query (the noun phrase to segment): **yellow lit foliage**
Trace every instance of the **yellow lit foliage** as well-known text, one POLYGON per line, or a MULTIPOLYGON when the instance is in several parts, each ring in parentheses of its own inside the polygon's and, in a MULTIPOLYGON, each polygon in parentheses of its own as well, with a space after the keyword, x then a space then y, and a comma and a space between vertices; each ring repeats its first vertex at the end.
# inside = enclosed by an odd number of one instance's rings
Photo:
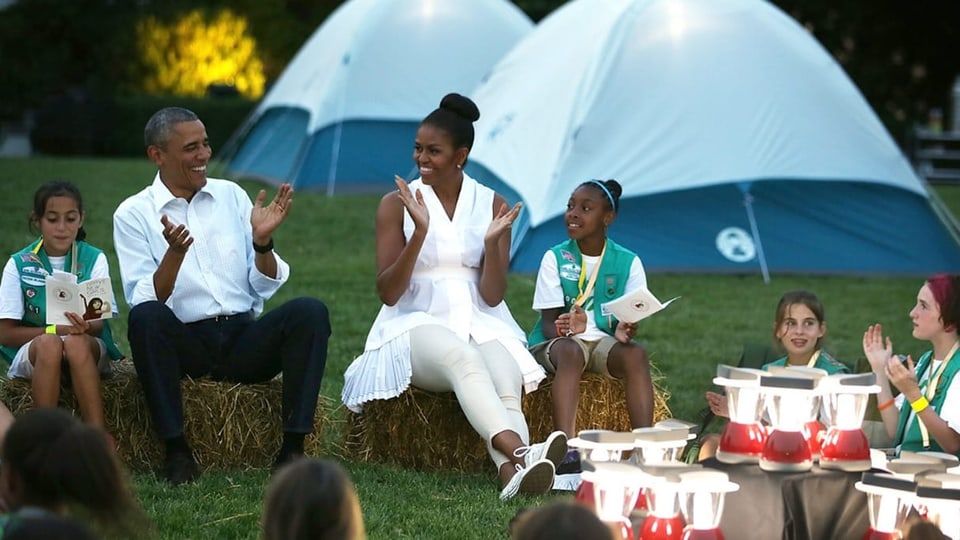
POLYGON ((227 84, 235 86, 241 95, 255 100, 264 93, 265 79, 263 65, 256 53, 256 41, 247 33, 247 21, 228 10, 219 11, 212 22, 207 22, 199 10, 194 10, 168 26, 152 16, 138 22, 137 37, 143 61, 147 68, 147 75, 142 82, 142 89, 149 93, 161 93, 197 97, 205 95, 208 86, 212 84, 227 84))

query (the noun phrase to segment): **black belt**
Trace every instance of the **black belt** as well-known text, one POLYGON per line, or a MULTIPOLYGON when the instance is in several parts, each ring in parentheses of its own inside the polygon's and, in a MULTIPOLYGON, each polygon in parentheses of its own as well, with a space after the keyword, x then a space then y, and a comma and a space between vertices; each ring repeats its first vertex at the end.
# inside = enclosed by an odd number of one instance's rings
POLYGON ((220 315, 196 321, 188 324, 217 323, 232 321, 249 321, 253 319, 252 313, 248 312, 240 313, 228 315, 220 315))

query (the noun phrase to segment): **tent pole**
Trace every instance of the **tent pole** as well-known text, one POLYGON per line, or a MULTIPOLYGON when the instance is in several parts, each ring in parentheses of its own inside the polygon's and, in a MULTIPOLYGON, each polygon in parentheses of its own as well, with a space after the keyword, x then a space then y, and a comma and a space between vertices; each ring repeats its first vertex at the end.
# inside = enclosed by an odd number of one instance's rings
POLYGON ((749 192, 744 191, 744 203, 754 242, 756 246, 758 259, 765 284, 770 284, 770 279, 769 272, 765 258, 759 233, 758 226, 756 221, 752 204, 753 198, 749 192))

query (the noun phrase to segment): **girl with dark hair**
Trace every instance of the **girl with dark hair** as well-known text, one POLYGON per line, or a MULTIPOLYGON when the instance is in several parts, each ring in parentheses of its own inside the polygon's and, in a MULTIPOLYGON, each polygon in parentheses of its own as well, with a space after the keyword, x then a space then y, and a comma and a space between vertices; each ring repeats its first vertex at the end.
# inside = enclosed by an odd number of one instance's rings
POLYGON ((952 382, 960 367, 958 344, 958 326, 960 322, 960 275, 937 274, 928 279, 919 290, 915 305, 909 313, 913 326, 913 336, 917 339, 930 342, 932 349, 924 353, 915 364, 909 355, 902 361, 900 356, 894 355, 891 338, 883 336, 881 324, 871 325, 863 335, 863 349, 881 388, 877 401, 886 432, 895 442, 897 451, 939 451, 960 456, 960 385, 954 386, 952 382), (894 399, 891 386, 900 392, 894 399))
POLYGON ((357 413, 368 400, 394 398, 412 385, 431 391, 455 393, 468 421, 483 439, 499 471, 503 500, 518 493, 544 493, 552 487, 555 466, 566 452, 566 439, 562 433, 552 433, 545 443, 529 445, 527 424, 521 408, 522 390, 533 391, 545 375, 526 349, 523 333, 504 302, 512 225, 520 210, 519 203, 511 209, 503 197, 473 179, 463 171, 474 137, 473 122, 480 117, 476 105, 463 95, 449 94, 421 123, 415 138, 413 157, 421 176, 409 184, 397 176, 397 190, 383 196, 376 214, 377 289, 384 304, 369 333, 364 352, 347 369, 342 397, 346 406, 357 413))
POLYGON ((265 498, 261 529, 262 540, 364 540, 366 536, 359 503, 354 486, 346 472, 336 462, 318 459, 299 459, 281 467, 271 480, 265 498))
POLYGON ((80 422, 68 413, 59 409, 41 408, 28 411, 20 415, 9 429, 0 452, 0 496, 13 513, 0 517, 0 529, 6 531, 14 527, 18 519, 54 514, 89 517, 103 534, 128 538, 149 536, 150 528, 142 511, 134 501, 114 453, 99 430, 80 422))
MULTIPOLYGON (((607 237, 607 230, 616 217, 622 188, 617 180, 606 181, 592 180, 580 184, 570 196, 564 218, 569 239, 549 249, 541 260, 532 307, 541 313, 529 337, 532 354, 548 372, 555 374, 552 389, 555 427, 571 437, 577 432, 575 424, 581 374, 587 370, 625 381, 626 405, 633 428, 647 427, 653 423, 654 394, 646 352, 641 345, 633 341, 638 324, 623 322, 602 312, 601 305, 626 293, 646 286, 646 277, 640 257, 607 237)), ((579 467, 579 457, 572 451, 566 460, 574 468, 579 467)))
MULTIPOLYGON (((773 325, 773 340, 787 355, 761 366, 764 371, 772 367, 796 366, 820 369, 828 374, 849 373, 849 368, 822 349, 823 339, 827 331, 824 306, 820 299, 812 292, 805 290, 792 290, 783 294, 778 302, 773 325)), ((729 417, 728 405, 726 396, 709 390, 704 396, 713 414, 720 417, 729 417)), ((699 458, 703 459, 715 455, 719 442, 719 434, 707 434, 702 437, 699 458)))
MULTIPOLYGON (((30 225, 40 233, 40 237, 10 257, 4 267, 0 288, 0 351, 10 364, 7 376, 30 379, 33 403, 36 407, 56 407, 58 403, 62 370, 67 370, 83 419, 101 429, 105 428, 100 382, 101 375, 110 371, 110 361, 123 357, 114 342, 107 321, 85 320, 80 313, 66 313, 71 325, 47 325, 46 320, 46 296, 45 278, 55 270, 74 273, 78 282, 110 276, 105 253, 85 242, 83 201, 79 191, 71 182, 53 181, 40 186, 35 193, 33 208, 29 218, 30 225)), ((111 306, 117 306, 111 294, 111 306)))

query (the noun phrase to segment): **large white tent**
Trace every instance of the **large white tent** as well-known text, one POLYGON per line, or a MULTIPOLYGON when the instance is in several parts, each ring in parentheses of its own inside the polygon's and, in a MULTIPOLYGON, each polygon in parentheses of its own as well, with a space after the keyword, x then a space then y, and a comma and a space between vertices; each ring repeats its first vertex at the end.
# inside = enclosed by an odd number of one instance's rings
POLYGON ((349 0, 332 13, 306 42, 228 145, 227 168, 230 175, 254 177, 274 182, 291 181, 297 188, 327 191, 391 189, 393 174, 406 174, 412 167, 412 145, 417 124, 450 92, 469 94, 499 59, 534 26, 528 17, 508 0, 349 0))
POLYGON ((525 204, 525 213, 515 235, 512 269, 534 272, 545 249, 566 238, 563 215, 570 192, 584 180, 615 178, 624 186, 623 206, 610 236, 638 252, 649 269, 687 271, 756 271, 925 273, 959 268, 958 243, 934 212, 925 188, 862 95, 829 53, 800 25, 769 2, 759 0, 572 0, 553 13, 498 63, 491 75, 472 95, 482 111, 468 172, 525 204))

